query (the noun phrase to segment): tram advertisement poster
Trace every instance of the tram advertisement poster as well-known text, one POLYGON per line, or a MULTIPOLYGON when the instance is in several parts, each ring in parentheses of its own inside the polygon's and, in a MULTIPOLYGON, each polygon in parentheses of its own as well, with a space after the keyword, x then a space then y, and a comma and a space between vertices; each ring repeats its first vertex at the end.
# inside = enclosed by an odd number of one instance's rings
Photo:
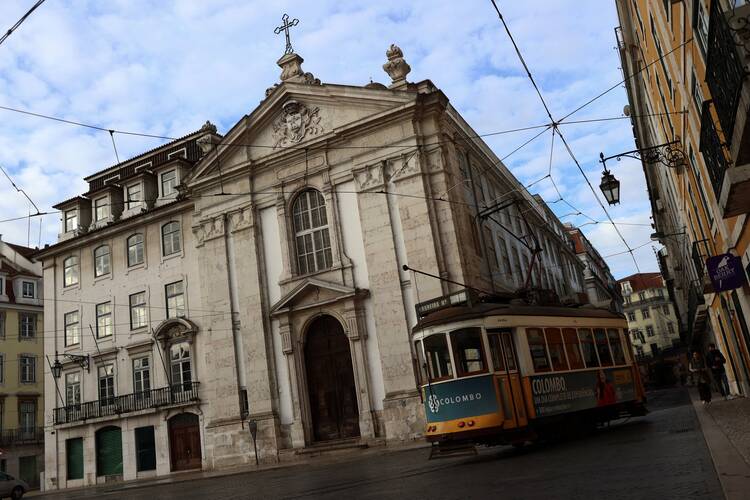
POLYGON ((493 413, 498 411, 495 383, 491 375, 476 377, 466 378, 443 383, 439 383, 423 387, 424 394, 425 410, 428 422, 437 422, 493 413))
POLYGON ((548 416, 577 411, 614 404, 635 399, 635 388, 632 374, 629 368, 614 368, 579 372, 561 373, 530 377, 532 400, 538 417, 548 416))

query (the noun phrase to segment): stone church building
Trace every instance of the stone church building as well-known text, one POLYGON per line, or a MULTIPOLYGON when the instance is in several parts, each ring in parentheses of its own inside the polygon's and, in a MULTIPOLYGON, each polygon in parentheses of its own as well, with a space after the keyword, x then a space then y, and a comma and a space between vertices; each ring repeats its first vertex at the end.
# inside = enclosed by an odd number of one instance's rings
POLYGON ((410 69, 398 47, 390 46, 384 67, 392 83, 359 86, 327 84, 302 70, 302 57, 288 52, 279 61, 281 82, 269 88, 261 104, 221 136, 212 125, 88 177, 90 191, 58 205, 63 215, 59 242, 41 251, 46 296, 54 298, 45 309, 45 331, 54 333, 54 341, 44 345, 61 373, 46 380, 46 488, 64 488, 120 478, 130 479, 192 468, 211 469, 256 462, 251 427, 257 426, 257 454, 261 462, 274 462, 321 443, 345 441, 360 445, 413 440, 423 434, 424 418, 409 330, 416 323, 415 304, 460 289, 459 283, 489 291, 509 292, 528 284, 554 290, 563 301, 580 301, 583 290, 582 268, 563 226, 541 200, 530 195, 449 103, 448 97, 430 81, 407 82, 410 69), (533 238, 541 250, 535 261, 527 243, 533 238), (405 265, 443 279, 403 269, 405 265))

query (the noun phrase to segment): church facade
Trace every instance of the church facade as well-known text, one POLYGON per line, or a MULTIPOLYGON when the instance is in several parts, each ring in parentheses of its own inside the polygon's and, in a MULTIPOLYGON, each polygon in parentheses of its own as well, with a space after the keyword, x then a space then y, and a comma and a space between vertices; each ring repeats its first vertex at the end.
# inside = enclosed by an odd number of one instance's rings
POLYGON ((56 332, 46 354, 61 365, 60 375, 46 384, 46 488, 59 488, 105 481, 109 477, 129 479, 189 468, 213 469, 247 463, 274 462, 319 443, 352 442, 363 444, 410 441, 423 435, 424 415, 410 330, 416 323, 415 304, 468 286, 491 292, 510 292, 529 285, 554 290, 562 301, 578 302, 584 289, 582 268, 565 229, 541 199, 530 195, 431 82, 408 83, 409 68, 399 47, 390 46, 384 68, 392 80, 389 86, 373 83, 362 86, 326 84, 302 70, 302 57, 292 52, 280 58, 281 82, 270 88, 261 104, 221 136, 210 123, 192 134, 89 177, 90 192, 58 205, 63 214, 60 242, 42 251, 46 296, 55 298, 53 311, 45 313, 45 331, 56 332))

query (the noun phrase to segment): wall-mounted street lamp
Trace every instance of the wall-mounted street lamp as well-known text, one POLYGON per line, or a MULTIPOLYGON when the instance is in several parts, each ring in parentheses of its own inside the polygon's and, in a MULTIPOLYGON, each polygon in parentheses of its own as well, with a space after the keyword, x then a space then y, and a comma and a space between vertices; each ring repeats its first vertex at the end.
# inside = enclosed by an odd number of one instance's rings
POLYGON ((657 231, 651 234, 650 239, 653 241, 658 241, 664 238, 681 235, 685 235, 687 233, 683 230, 682 232, 678 232, 665 234, 660 231, 657 231))
MULTIPOLYGON (((90 355, 80 355, 64 353, 63 355, 83 368, 90 372, 90 355)), ((59 359, 57 351, 55 354, 55 362, 51 366, 51 370, 54 378, 59 379, 62 373, 62 364, 59 359)))
POLYGON ((619 203, 620 199, 620 183, 611 172, 607 169, 606 164, 607 160, 615 159, 619 161, 624 157, 639 159, 645 163, 659 163, 670 168, 679 168, 685 164, 685 156, 679 146, 680 142, 679 139, 671 142, 662 144, 656 146, 628 151, 607 157, 600 153, 600 162, 603 166, 602 179, 601 178, 600 188, 606 199, 609 205, 615 205, 619 203))

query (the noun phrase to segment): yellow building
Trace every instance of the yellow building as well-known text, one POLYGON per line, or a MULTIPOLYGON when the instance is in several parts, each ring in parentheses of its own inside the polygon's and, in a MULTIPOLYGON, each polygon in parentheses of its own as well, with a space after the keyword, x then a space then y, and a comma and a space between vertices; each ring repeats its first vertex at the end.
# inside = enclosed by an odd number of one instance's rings
MULTIPOLYGON (((725 0, 615 0, 621 25, 615 30, 628 93, 630 114, 637 146, 641 151, 653 213, 655 236, 666 247, 659 252, 660 267, 679 317, 684 336, 693 349, 705 349, 706 343, 715 342, 727 359, 727 374, 733 391, 748 395, 750 391, 749 347, 750 289, 745 276, 749 269, 750 219, 750 125, 747 120, 750 98, 750 83, 744 73, 750 46, 746 32, 750 18, 750 4, 725 0), (707 267, 708 258, 731 254, 732 270, 746 285, 727 290, 713 287, 707 267)), ((608 156, 618 152, 604 152, 608 156)))
POLYGON ((22 479, 32 486, 38 486, 40 473, 44 466, 43 451, 44 394, 43 387, 45 361, 44 354, 42 278, 41 264, 31 261, 32 249, 0 241, 0 470, 22 479))

